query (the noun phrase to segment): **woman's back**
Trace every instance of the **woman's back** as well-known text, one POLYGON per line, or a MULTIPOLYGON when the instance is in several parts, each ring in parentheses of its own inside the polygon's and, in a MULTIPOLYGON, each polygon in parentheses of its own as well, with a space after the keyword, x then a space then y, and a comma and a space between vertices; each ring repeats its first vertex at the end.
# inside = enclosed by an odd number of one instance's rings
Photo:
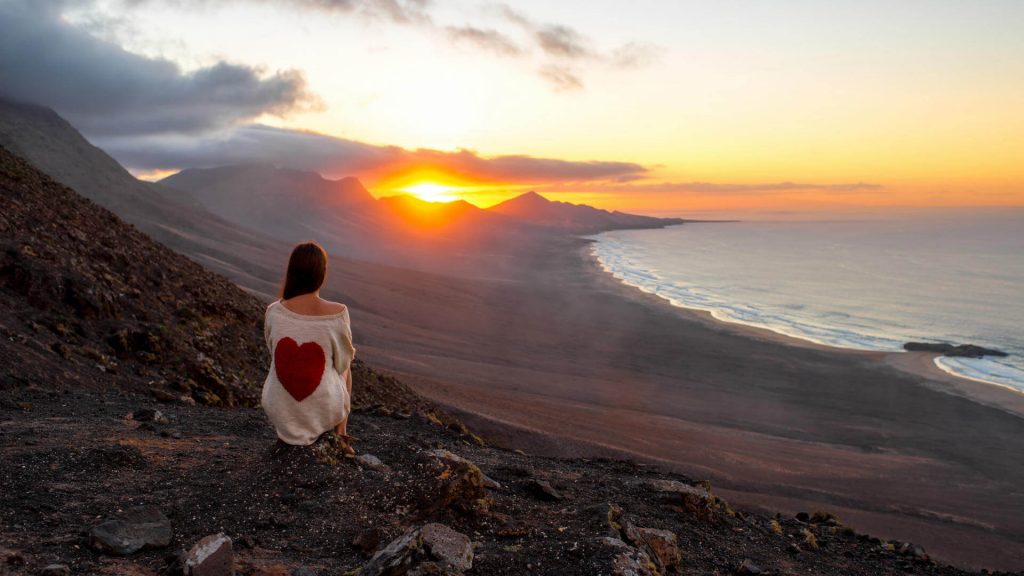
POLYGON ((350 399, 346 381, 354 354, 348 310, 345 306, 315 298, 300 297, 272 303, 267 309, 265 320, 265 337, 272 359, 272 364, 263 388, 262 403, 281 440, 287 443, 305 445, 312 443, 323 433, 330 430, 346 419, 350 411, 350 399))

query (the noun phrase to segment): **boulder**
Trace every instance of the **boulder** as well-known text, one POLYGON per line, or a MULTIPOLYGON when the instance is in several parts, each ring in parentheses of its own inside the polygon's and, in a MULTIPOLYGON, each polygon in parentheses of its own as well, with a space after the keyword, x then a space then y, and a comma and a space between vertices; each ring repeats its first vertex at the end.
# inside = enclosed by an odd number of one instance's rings
POLYGON ((358 572, 359 576, 439 575, 457 575, 472 568, 473 554, 472 544, 468 537, 442 524, 432 523, 419 527, 412 527, 375 554, 365 566, 358 572))
POLYGON ((897 551, 901 555, 913 557, 913 558, 926 561, 930 559, 923 547, 919 545, 911 543, 903 543, 897 551))
POLYGON ((420 509, 428 514, 449 508, 462 512, 483 512, 489 509, 491 500, 484 485, 483 475, 478 467, 470 461, 444 449, 434 449, 421 452, 416 458, 424 472, 429 475, 429 480, 423 483, 418 498, 420 509))
POLYGON ((647 554, 637 549, 631 548, 618 553, 612 561, 611 572, 612 576, 659 576, 659 573, 655 565, 647 554))
POLYGON ((610 569, 611 576, 660 576, 657 567, 648 554, 631 546, 622 539, 606 536, 598 539, 599 542, 615 550, 610 569))
POLYGON ((421 535, 423 547, 429 556, 459 571, 466 571, 472 567, 473 557, 473 550, 472 543, 468 537, 442 524, 432 523, 422 526, 421 535))
POLYGON ((131 510, 116 519, 106 521, 92 528, 89 537, 89 542, 92 547, 100 551, 124 556, 132 554, 144 548, 159 548, 169 546, 172 536, 171 522, 157 509, 150 507, 143 507, 131 510))
POLYGON ((648 488, 667 495, 671 501, 683 511, 701 519, 710 520, 714 519, 719 511, 730 515, 734 514, 727 502, 713 495, 710 490, 709 484, 694 486, 676 480, 660 479, 653 479, 646 482, 648 488))
MULTIPOLYGON (((649 556, 653 559, 662 573, 669 569, 675 569, 681 564, 682 554, 678 542, 678 538, 676 534, 670 531, 651 528, 636 528, 635 531, 649 556)), ((640 546, 639 542, 633 544, 640 546)))
POLYGON ((548 481, 539 479, 532 479, 527 485, 528 490, 536 497, 542 500, 549 501, 559 501, 564 499, 564 495, 554 488, 548 481))
POLYGON ((222 533, 205 537, 195 544, 184 557, 184 576, 234 576, 234 556, 231 539, 222 533))
POLYGON ((51 564, 42 568, 39 572, 40 576, 70 576, 71 572, 70 567, 64 564, 51 564))
POLYGON ((370 561, 360 569, 357 576, 394 576, 405 574, 411 567, 414 562, 416 553, 420 547, 420 529, 416 527, 411 527, 403 534, 389 543, 386 547, 374 554, 370 561))
POLYGON ((361 454, 354 458, 355 462, 362 468, 383 473, 388 473, 392 470, 377 457, 371 454, 361 454))
POLYGON ((917 351, 938 353, 948 357, 956 357, 979 358, 986 356, 1007 357, 1007 353, 999 350, 987 348, 971 344, 955 345, 948 343, 908 342, 904 344, 904 349, 908 351, 917 351))

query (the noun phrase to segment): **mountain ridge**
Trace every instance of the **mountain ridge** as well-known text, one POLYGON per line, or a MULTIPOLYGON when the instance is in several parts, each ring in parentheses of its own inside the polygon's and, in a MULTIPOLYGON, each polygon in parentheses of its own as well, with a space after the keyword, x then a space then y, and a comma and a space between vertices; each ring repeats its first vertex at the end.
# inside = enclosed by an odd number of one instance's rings
POLYGON ((661 218, 604 210, 587 205, 551 200, 533 190, 504 201, 487 209, 493 212, 543 225, 549 226, 576 233, 594 233, 618 229, 660 228, 665 226, 683 224, 685 220, 677 218, 661 218))

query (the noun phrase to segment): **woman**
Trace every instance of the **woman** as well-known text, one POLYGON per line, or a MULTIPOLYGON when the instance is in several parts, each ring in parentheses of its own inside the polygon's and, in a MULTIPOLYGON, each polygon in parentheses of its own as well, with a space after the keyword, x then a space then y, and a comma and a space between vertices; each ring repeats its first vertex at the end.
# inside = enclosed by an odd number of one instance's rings
POLYGON ((294 445, 310 445, 324 433, 332 430, 341 438, 346 455, 354 454, 347 428, 351 396, 351 363, 355 356, 348 312, 345 305, 325 300, 318 295, 327 273, 327 254, 321 246, 313 242, 296 245, 291 254, 280 299, 268 306, 265 318, 265 338, 273 360, 262 391, 262 405, 282 442, 294 445))

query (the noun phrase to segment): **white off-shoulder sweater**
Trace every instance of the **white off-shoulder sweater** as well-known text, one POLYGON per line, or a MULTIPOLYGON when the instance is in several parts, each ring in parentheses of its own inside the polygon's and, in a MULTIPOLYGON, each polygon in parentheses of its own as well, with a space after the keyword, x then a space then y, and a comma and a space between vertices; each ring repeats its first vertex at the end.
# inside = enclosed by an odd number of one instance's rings
POLYGON ((355 354, 347 308, 336 314, 324 316, 311 316, 295 313, 276 301, 268 306, 265 317, 265 338, 273 360, 262 390, 262 406, 282 441, 295 445, 309 445, 325 432, 333 428, 347 417, 350 411, 350 398, 345 383, 351 377, 350 366, 355 354))

